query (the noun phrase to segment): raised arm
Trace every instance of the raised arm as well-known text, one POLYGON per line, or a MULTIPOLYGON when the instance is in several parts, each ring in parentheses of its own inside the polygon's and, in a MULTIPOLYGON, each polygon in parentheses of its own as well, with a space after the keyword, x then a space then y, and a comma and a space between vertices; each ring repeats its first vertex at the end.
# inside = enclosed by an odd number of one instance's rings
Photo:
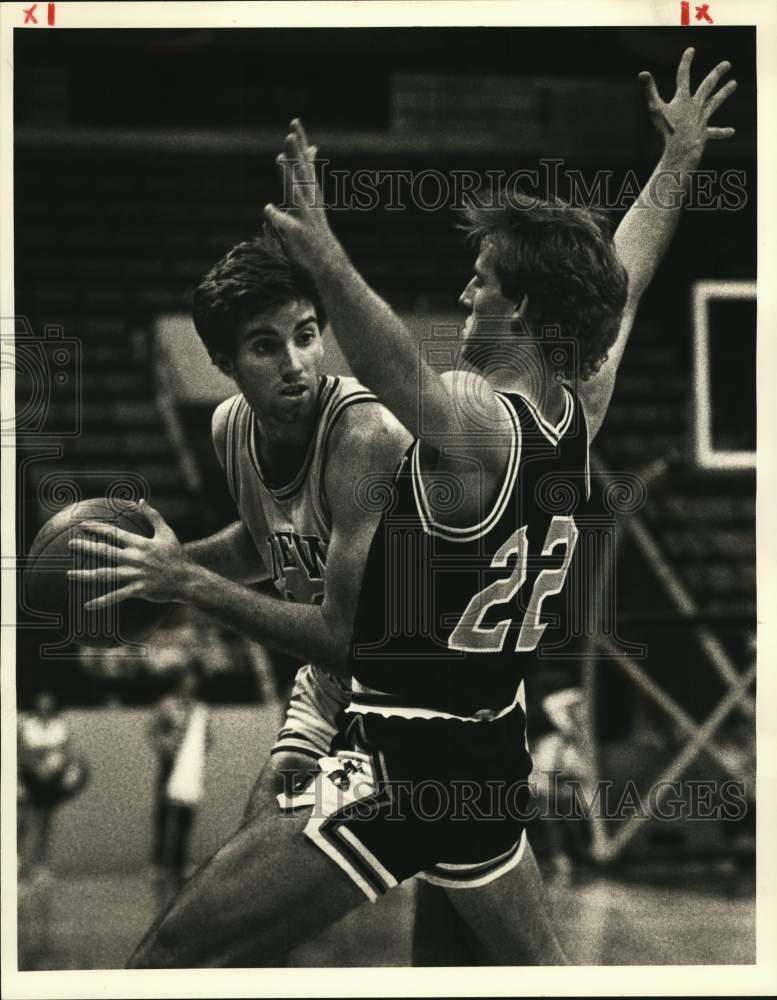
POLYGON ((628 296, 616 342, 608 353, 608 360, 596 375, 580 384, 579 393, 586 412, 591 440, 596 435, 605 416, 613 391, 618 368, 632 329, 638 305, 670 244, 679 222, 691 174, 698 167, 707 139, 727 139, 735 133, 733 128, 709 127, 708 122, 712 115, 736 88, 736 82, 732 80, 716 92, 718 83, 731 67, 729 62, 721 62, 705 78, 695 93, 690 90, 690 72, 694 49, 685 49, 677 70, 676 91, 669 103, 662 101, 650 72, 638 74, 644 85, 651 118, 664 143, 662 156, 640 195, 624 217, 614 236, 615 247, 628 275, 628 296))
POLYGON ((348 650, 353 632, 356 611, 366 562, 381 512, 373 501, 393 479, 402 457, 411 440, 410 435, 385 408, 376 404, 364 404, 346 411, 335 426, 326 463, 325 488, 327 502, 332 515, 332 529, 328 551, 322 612, 325 623, 335 637, 337 648, 348 650))
MULTIPOLYGON (((329 227, 316 179, 313 156, 300 122, 294 121, 283 152, 278 158, 284 177, 286 196, 292 200, 293 211, 283 211, 272 205, 265 206, 265 217, 294 260, 311 274, 325 306, 333 331, 355 375, 376 394, 413 436, 423 439, 426 455, 438 454, 446 444, 457 443, 459 455, 474 447, 465 433, 473 397, 477 397, 478 412, 470 417, 481 431, 485 421, 498 427, 504 419, 495 395, 486 381, 479 378, 478 393, 457 393, 452 383, 443 379, 421 356, 421 348, 399 317, 363 280, 329 227)), ((477 456, 487 471, 499 475, 507 458, 494 451, 477 456)))

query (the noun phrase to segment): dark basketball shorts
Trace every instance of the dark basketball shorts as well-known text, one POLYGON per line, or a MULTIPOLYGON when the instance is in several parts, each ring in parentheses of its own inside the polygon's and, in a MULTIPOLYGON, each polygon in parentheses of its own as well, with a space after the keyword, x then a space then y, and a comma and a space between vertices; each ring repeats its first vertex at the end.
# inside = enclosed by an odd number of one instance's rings
POLYGON ((473 888, 489 883, 518 865, 526 846, 525 826, 530 805, 529 776, 532 764, 524 741, 525 717, 519 705, 503 718, 485 723, 442 719, 409 719, 368 714, 352 716, 330 754, 319 761, 321 769, 304 788, 290 796, 277 796, 283 810, 313 807, 304 833, 316 846, 331 858, 372 901, 412 875, 447 888, 473 888))

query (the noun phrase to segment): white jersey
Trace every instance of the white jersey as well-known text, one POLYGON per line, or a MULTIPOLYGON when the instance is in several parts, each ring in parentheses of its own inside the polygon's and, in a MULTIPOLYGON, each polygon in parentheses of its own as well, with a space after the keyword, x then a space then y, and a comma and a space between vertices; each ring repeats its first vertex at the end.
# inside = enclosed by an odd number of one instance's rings
POLYGON ((214 413, 213 425, 225 426, 226 434, 213 436, 218 456, 225 473, 230 492, 259 552, 265 560, 277 591, 288 600, 301 603, 322 603, 324 595, 324 569, 331 532, 331 517, 325 491, 325 473, 328 443, 333 429, 343 413, 352 405, 378 400, 354 378, 327 376, 322 379, 318 400, 319 415, 317 429, 300 470, 291 482, 281 485, 272 484, 261 463, 256 419, 243 395, 238 394, 222 402, 214 413))

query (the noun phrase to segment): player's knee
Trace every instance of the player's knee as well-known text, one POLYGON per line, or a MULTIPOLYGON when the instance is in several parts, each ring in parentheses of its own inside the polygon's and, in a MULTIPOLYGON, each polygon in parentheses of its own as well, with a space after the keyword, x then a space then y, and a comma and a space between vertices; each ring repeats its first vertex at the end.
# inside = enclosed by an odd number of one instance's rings
POLYGON ((313 758, 305 755, 290 753, 280 753, 274 755, 271 759, 272 774, 271 779, 274 795, 283 793, 289 796, 304 787, 319 770, 318 762, 313 758))
POLYGON ((249 820, 266 808, 275 808, 277 804, 277 796, 281 794, 290 795, 305 785, 318 770, 318 764, 313 758, 303 755, 291 753, 278 753, 272 755, 263 769, 249 798, 244 814, 244 820, 249 820))

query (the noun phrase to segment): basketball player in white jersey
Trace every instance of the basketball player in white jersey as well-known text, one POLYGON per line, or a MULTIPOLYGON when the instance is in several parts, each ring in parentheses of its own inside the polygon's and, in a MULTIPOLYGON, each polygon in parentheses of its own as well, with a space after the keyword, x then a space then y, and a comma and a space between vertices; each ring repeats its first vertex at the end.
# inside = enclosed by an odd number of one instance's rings
MULTIPOLYGON (((185 545, 186 553, 199 564, 234 581, 246 583, 269 577, 283 601, 322 606, 327 588, 332 593, 326 609, 336 626, 339 617, 349 620, 348 607, 354 596, 353 579, 361 550, 374 529, 374 516, 352 504, 352 483, 363 475, 365 483, 386 464, 396 464, 410 436, 354 378, 321 375, 325 317, 313 285, 292 265, 274 238, 262 236, 235 246, 201 281, 192 299, 195 325, 215 365, 235 379, 240 392, 219 404, 212 418, 213 443, 241 520, 216 535, 185 545)), ((297 673, 284 723, 247 805, 246 818, 265 808, 276 808, 276 795, 303 781, 328 751, 336 731, 335 718, 349 700, 349 682, 308 662, 297 673)), ((305 655, 287 631, 277 645, 282 651, 305 655)))
MULTIPOLYGON (((241 520, 223 533, 185 546, 188 554, 200 564, 239 582, 270 576, 280 598, 295 604, 322 605, 326 590, 331 591, 327 609, 335 622, 353 596, 352 578, 363 546, 374 526, 368 513, 349 502, 353 480, 362 474, 366 480, 385 462, 395 462, 407 443, 407 433, 355 379, 321 375, 323 314, 315 289, 290 263, 275 240, 265 236, 237 245, 208 272, 194 293, 194 323, 215 364, 236 380, 240 392, 219 405, 212 418, 213 442, 241 520)), ((285 722, 248 805, 247 816, 270 803, 283 786, 301 779, 328 750, 335 731, 334 717, 348 701, 348 682, 307 663, 297 673, 285 722)), ((302 652, 287 636, 278 644, 284 652, 302 652)))
MULTIPOLYGON (((417 348, 400 321, 358 276, 331 232, 316 192, 313 159, 300 126, 295 123, 280 162, 294 180, 295 215, 270 207, 265 211, 293 258, 311 273, 351 365, 416 436, 404 475, 413 481, 403 497, 416 505, 415 517, 430 534, 471 534, 473 521, 484 536, 524 500, 516 479, 523 431, 531 430, 542 461, 549 464, 570 425, 578 429, 569 446, 579 484, 584 482, 586 438, 595 436, 605 414, 637 304, 675 230, 680 209, 647 197, 631 209, 611 245, 593 217, 558 203, 537 207, 541 243, 555 224, 552 207, 577 236, 596 294, 584 287, 581 300, 595 317, 581 333, 578 374, 584 377, 602 368, 601 379, 573 394, 545 363, 542 385, 533 387, 519 368, 511 371, 512 386, 497 387, 466 369, 462 395, 458 375, 443 379, 419 359, 417 348), (445 520, 428 486, 446 472, 469 485, 452 524, 445 520), (498 433, 461 439, 461 420, 472 412, 480 431, 484 414, 498 433), (441 457, 440 441, 455 439, 458 450, 441 457), (419 388, 424 402, 424 426, 419 422, 419 388), (473 464, 481 478, 470 482, 473 464), (599 320, 595 299, 603 295, 599 320)), ((249 955, 272 965, 273 957, 332 923, 361 902, 412 874, 433 872, 494 964, 526 962, 527 937, 534 961, 565 961, 544 911, 536 865, 522 835, 507 852, 472 863, 479 839, 509 843, 510 830, 482 826, 456 830, 449 815, 438 828, 446 839, 439 859, 416 814, 393 826, 384 808, 371 815, 335 813, 312 817, 303 795, 288 818, 247 825, 210 860, 147 935, 130 963, 134 967, 242 964, 249 955)), ((488 767, 499 767, 501 747, 522 766, 526 763, 512 738, 511 719, 522 729, 515 702, 473 713, 479 685, 460 668, 468 658, 505 653, 503 638, 514 628, 518 651, 534 648, 544 629, 538 615, 531 621, 527 604, 509 605, 520 620, 482 625, 487 608, 505 606, 519 587, 520 546, 510 567, 501 549, 490 566, 497 578, 480 594, 460 596, 468 607, 445 627, 451 634, 449 662, 461 685, 429 684, 430 671, 419 660, 413 673, 359 663, 347 638, 331 629, 323 609, 307 608, 305 650, 315 648, 315 661, 374 678, 354 697, 352 724, 341 734, 355 751, 342 754, 352 773, 369 764, 374 775, 385 757, 365 731, 409 734, 411 744, 385 743, 389 780, 394 760, 420 778, 428 750, 443 781, 450 754, 463 774, 480 773, 480 761, 465 755, 470 741, 488 767), (462 742, 437 744, 434 733, 455 732, 462 742), (369 749, 369 761, 359 751, 361 733, 369 749), (412 715, 402 708, 417 697, 412 715)), ((163 518, 149 508, 153 540, 114 532, 123 549, 118 558, 121 587, 93 607, 131 596, 195 603, 250 635, 275 638, 279 631, 264 601, 192 565, 163 518)), ((486 220, 474 214, 469 220, 480 243, 475 277, 461 297, 472 316, 464 330, 477 355, 478 321, 499 319, 506 347, 520 355, 527 344, 542 355, 545 344, 532 333, 536 311, 553 291, 515 294, 513 283, 523 260, 505 256, 501 218, 491 233, 486 220)), ((729 64, 719 64, 694 93, 690 93, 690 49, 680 62, 676 97, 664 105, 648 80, 649 103, 665 140, 665 154, 649 184, 652 194, 667 170, 684 188, 708 138, 723 138, 732 131, 708 127, 708 119, 734 87, 713 91, 729 64)), ((504 697, 510 674, 497 659, 498 675, 483 677, 483 690, 504 697)), ((558 287, 571 283, 577 267, 556 259, 558 287)), ((318 778, 316 792, 342 786, 342 771, 318 778)), ((531 583, 548 574, 542 597, 558 593, 550 587, 561 570, 546 568, 531 583)), ((356 629, 376 609, 360 606, 356 629)), ((96 554, 100 544, 82 542, 81 549, 96 554)), ((573 531, 572 518, 563 517, 565 531, 573 531)), ((381 799, 380 786, 369 801, 381 799)))

